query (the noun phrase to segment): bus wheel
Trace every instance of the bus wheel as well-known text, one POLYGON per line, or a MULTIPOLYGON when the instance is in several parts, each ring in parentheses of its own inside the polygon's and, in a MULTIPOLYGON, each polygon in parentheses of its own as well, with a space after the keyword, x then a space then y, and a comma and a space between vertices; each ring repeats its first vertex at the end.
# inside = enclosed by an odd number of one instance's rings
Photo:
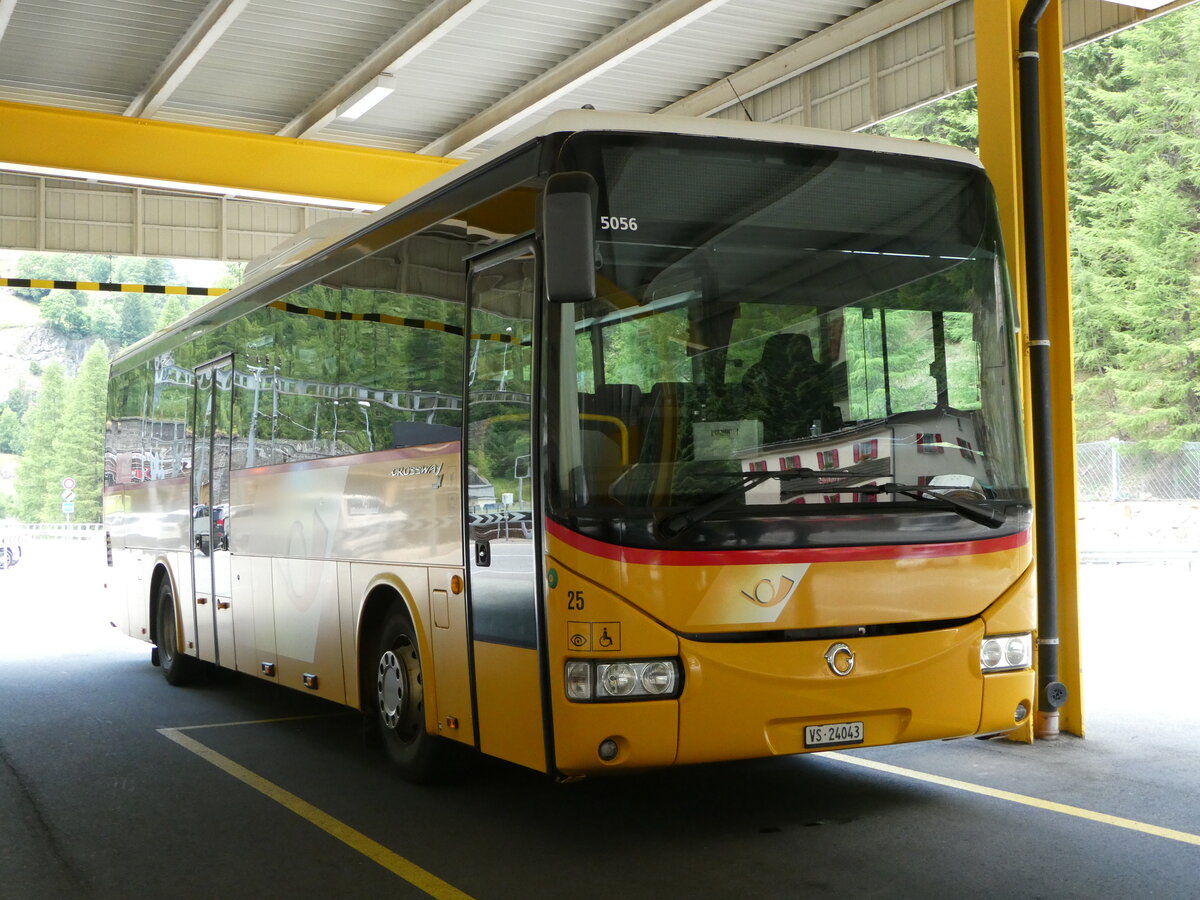
POLYGON ((158 657, 161 670, 168 683, 178 686, 193 682, 199 674, 201 666, 199 661, 180 652, 177 643, 177 634, 174 599, 169 580, 164 578, 160 585, 156 604, 158 657))
POLYGON ((385 749, 405 779, 417 783, 426 783, 432 779, 439 750, 437 737, 428 733, 425 727, 424 688, 420 655, 414 627, 402 609, 393 608, 383 621, 374 658, 375 705, 380 732, 385 749))

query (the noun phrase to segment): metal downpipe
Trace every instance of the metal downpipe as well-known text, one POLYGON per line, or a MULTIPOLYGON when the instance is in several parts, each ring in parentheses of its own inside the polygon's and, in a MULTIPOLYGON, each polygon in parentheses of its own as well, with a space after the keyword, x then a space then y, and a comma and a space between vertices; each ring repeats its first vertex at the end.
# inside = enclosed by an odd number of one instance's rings
POLYGON ((1038 700, 1034 734, 1041 739, 1059 736, 1059 709, 1067 700, 1067 689, 1059 680, 1058 572, 1054 473, 1052 451, 1052 418, 1047 289, 1041 159, 1039 80, 1038 25, 1051 0, 1029 0, 1019 20, 1018 51, 1021 149, 1027 291, 1035 495, 1038 613, 1038 700))

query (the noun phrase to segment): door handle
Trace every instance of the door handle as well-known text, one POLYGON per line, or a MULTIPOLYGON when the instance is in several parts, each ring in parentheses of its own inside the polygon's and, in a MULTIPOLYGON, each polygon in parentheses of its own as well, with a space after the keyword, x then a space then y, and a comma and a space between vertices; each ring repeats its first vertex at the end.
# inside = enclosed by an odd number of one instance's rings
POLYGON ((490 541, 478 540, 475 546, 475 562, 478 567, 489 567, 491 563, 490 541))

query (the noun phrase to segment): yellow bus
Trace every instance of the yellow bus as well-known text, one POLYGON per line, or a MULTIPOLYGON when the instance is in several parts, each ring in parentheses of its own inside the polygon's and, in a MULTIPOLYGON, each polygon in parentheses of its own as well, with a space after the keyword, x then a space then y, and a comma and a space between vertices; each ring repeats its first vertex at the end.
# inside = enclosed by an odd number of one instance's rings
POLYGON ((759 124, 576 111, 553 114, 532 134, 480 158, 375 214, 294 242, 251 270, 240 287, 119 355, 112 367, 106 454, 142 464, 108 466, 104 500, 118 628, 153 645, 152 660, 175 685, 218 665, 362 710, 406 778, 427 780, 456 743, 563 779, 620 770, 1010 732, 1032 714, 1035 596, 1013 312, 993 194, 972 154, 930 144, 759 124))

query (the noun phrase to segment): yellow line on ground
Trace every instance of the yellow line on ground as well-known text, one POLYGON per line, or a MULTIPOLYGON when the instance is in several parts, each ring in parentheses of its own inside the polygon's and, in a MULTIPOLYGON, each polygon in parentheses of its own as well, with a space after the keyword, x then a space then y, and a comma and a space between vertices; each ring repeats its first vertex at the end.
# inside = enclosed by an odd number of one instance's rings
POLYGON ((357 714, 352 712, 342 713, 269 718, 265 719, 201 724, 175 727, 171 729, 162 729, 182 732, 187 731, 238 726, 256 725, 308 720, 322 718, 343 717, 357 714))
POLYGON ((157 729, 160 734, 283 806, 437 900, 472 900, 468 895, 309 803, 174 728, 157 729))
POLYGON ((838 752, 827 752, 820 756, 857 766, 1015 803, 1163 838, 1200 846, 1200 835, 1193 834, 1042 799, 913 770, 838 752))

